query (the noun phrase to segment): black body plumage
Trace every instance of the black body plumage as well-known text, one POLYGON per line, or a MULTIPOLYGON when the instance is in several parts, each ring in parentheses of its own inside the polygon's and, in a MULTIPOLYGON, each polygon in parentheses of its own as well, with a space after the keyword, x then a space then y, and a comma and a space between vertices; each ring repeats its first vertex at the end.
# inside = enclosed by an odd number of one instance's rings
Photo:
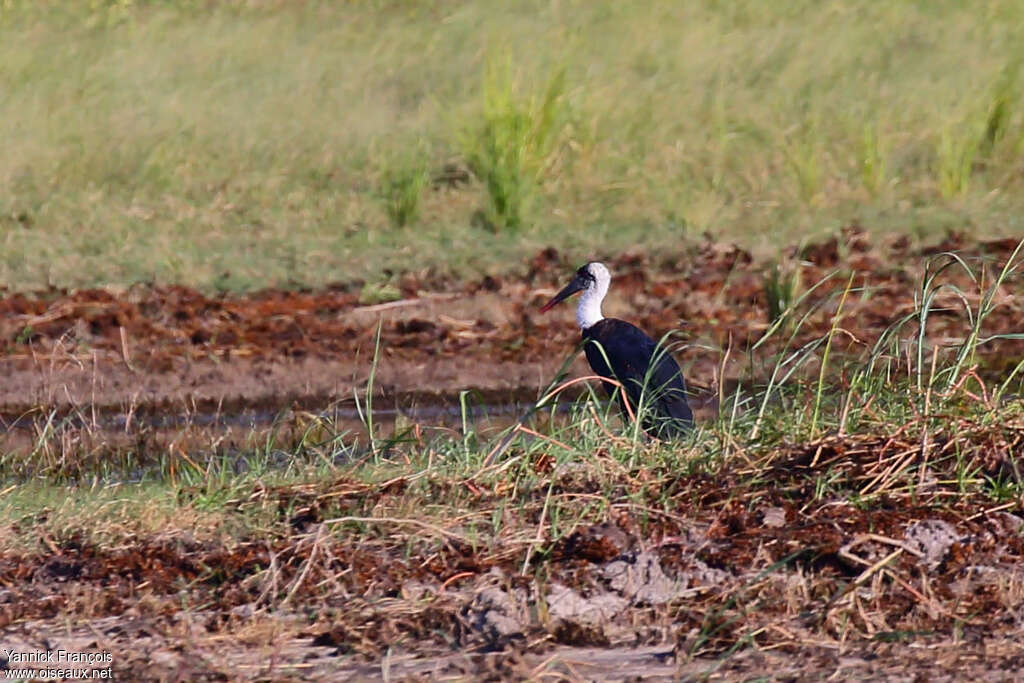
POLYGON ((678 365, 666 348, 662 347, 636 326, 622 320, 603 317, 600 308, 610 283, 610 274, 604 264, 593 262, 580 268, 569 283, 540 309, 543 313, 575 293, 582 292, 577 311, 577 321, 582 331, 585 354, 593 371, 606 380, 616 380, 624 387, 626 398, 613 382, 604 381, 603 386, 609 397, 614 397, 627 420, 630 414, 640 416, 642 428, 649 434, 661 438, 672 438, 686 434, 694 423, 687 399, 685 382, 678 365))
MULTIPOLYGON (((673 438, 686 434, 693 425, 692 413, 687 401, 685 381, 678 365, 666 348, 660 346, 639 328, 625 321, 613 318, 605 318, 582 331, 585 355, 591 367, 598 376, 617 380, 624 386, 633 414, 637 415, 641 403, 645 408, 641 424, 647 433, 660 438, 673 438)), ((628 415, 621 392, 611 382, 602 382, 609 398, 616 397, 625 419, 628 415)))

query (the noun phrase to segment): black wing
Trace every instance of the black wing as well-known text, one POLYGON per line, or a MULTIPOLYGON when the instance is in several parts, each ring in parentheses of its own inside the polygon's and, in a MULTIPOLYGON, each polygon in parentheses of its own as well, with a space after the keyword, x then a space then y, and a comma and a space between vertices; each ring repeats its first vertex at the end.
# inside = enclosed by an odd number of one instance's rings
MULTIPOLYGON (((692 425, 692 414, 686 398, 686 386, 679 367, 669 352, 634 325, 618 319, 604 319, 584 331, 584 350, 592 369, 600 376, 619 380, 624 386, 635 415, 646 385, 645 401, 650 413, 643 422, 645 430, 664 436, 676 436, 686 432, 692 425)), ((621 404, 621 395, 611 383, 604 383, 604 387, 610 396, 615 395, 621 404)))

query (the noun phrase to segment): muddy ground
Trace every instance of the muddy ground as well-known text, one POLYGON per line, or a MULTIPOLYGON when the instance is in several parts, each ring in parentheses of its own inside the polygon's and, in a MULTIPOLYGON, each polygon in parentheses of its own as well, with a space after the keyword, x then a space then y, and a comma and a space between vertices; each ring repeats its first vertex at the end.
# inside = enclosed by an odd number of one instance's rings
MULTIPOLYGON (((474 388, 491 395, 533 395, 547 384, 579 339, 570 304, 542 316, 537 310, 569 277, 577 264, 563 262, 553 249, 534 256, 527 275, 512 280, 487 276, 464 284, 408 275, 400 280, 402 300, 361 306, 359 282, 319 292, 270 291, 209 296, 185 287, 138 286, 126 291, 93 290, 9 293, 0 298, 0 412, 9 417, 36 406, 182 409, 187 405, 315 406, 349 398, 365 389, 374 356, 376 327, 381 323, 381 348, 374 389, 383 396, 448 394, 474 388)), ((656 338, 675 329, 687 345, 676 353, 693 385, 707 387, 726 382, 766 373, 765 367, 752 367, 746 353, 770 325, 765 289, 765 265, 738 248, 708 242, 667 258, 624 255, 609 263, 614 279, 605 314, 630 319, 656 338)), ((905 238, 874 244, 852 227, 841 238, 792 252, 782 271, 799 270, 800 293, 833 272, 836 276, 809 296, 805 308, 826 300, 802 325, 791 347, 826 334, 851 271, 853 291, 844 303, 836 351, 865 352, 887 327, 913 311, 926 269, 943 263, 942 251, 957 250, 974 271, 977 283, 958 265, 943 271, 940 281, 957 286, 975 308, 987 286, 1017 245, 1014 239, 976 244, 957 234, 927 249, 912 249, 905 238)), ((939 345, 955 345, 966 335, 968 317, 958 293, 948 286, 939 292, 927 330, 928 339, 939 345)), ((1019 272, 992 297, 996 307, 985 322, 985 335, 1019 331, 1024 311, 1019 272)), ((1024 340, 991 342, 981 348, 980 374, 1000 377, 1024 357, 1024 340)), ((585 362, 579 357, 572 372, 585 374, 585 362)), ((760 357, 769 359, 774 342, 763 347, 760 357)))
MULTIPOLYGON (((388 509, 405 494, 407 479, 374 488, 345 478, 323 486, 259 487, 235 501, 238 506, 275 506, 290 516, 291 533, 230 544, 196 539, 183 530, 102 549, 67 538, 43 538, 52 554, 0 557, 0 622, 5 648, 112 652, 120 680, 466 680, 579 680, 696 679, 1013 681, 1024 673, 1024 523, 1017 504, 997 506, 964 496, 956 505, 943 504, 940 489, 869 511, 839 500, 798 507, 801 469, 808 467, 808 453, 780 451, 758 501, 750 505, 733 497, 742 472, 725 472, 721 479, 670 483, 668 512, 644 520, 643 485, 613 505, 609 522, 581 527, 558 541, 544 541, 522 562, 531 539, 507 533, 480 548, 457 522, 438 530, 422 520, 379 517, 380 526, 354 537, 329 533, 342 514, 388 509)), ((833 440, 819 444, 827 461, 846 456, 845 475, 863 482, 906 446, 893 437, 875 441, 833 440)), ((592 496, 586 473, 570 467, 550 472, 560 496, 592 496)), ((481 500, 498 502, 503 492, 479 483, 481 500)), ((543 491, 524 521, 537 523, 543 491)), ((1014 424, 1017 436, 1024 437, 1024 424, 1014 424)))
MULTIPOLYGON (((583 502, 603 491, 587 472, 534 462, 557 486, 537 491, 503 535, 481 551, 457 520, 441 528, 402 512, 405 478, 377 488, 349 480, 244 492, 228 506, 275 511, 288 533, 232 541, 179 529, 101 548, 70 535, 37 539, 44 551, 0 556, 0 625, 4 649, 100 650, 114 653, 114 672, 119 680, 498 679, 775 678, 785 680, 1017 680, 1024 670, 1024 525, 1019 502, 957 495, 954 475, 935 464, 936 479, 918 493, 886 488, 920 445, 898 431, 866 437, 839 437, 756 455, 765 468, 752 499, 733 500, 752 475, 741 460, 714 480, 644 469, 624 473, 607 520, 552 542, 535 533, 544 518, 545 493, 583 502), (813 469, 827 465, 847 488, 880 496, 869 509, 844 500, 812 506, 813 469), (367 515, 382 520, 359 535, 330 532, 367 515)), ((523 278, 457 283, 424 276, 401 279, 401 301, 361 304, 358 282, 323 291, 208 295, 183 287, 139 286, 126 291, 7 293, 0 298, 0 413, 8 426, 21 416, 55 410, 137 415, 302 407, 317 411, 365 390, 380 324, 381 351, 374 384, 381 405, 478 388, 484 401, 533 396, 548 383, 579 337, 569 305, 543 316, 536 312, 577 267, 550 251, 536 255, 523 278)), ((615 278, 606 313, 634 321, 655 336, 679 328, 688 345, 676 354, 690 378, 713 398, 720 383, 763 378, 764 367, 747 352, 769 325, 764 266, 739 249, 708 243, 665 258, 625 255, 609 263, 615 278)), ((934 345, 956 345, 968 329, 961 294, 975 307, 1017 242, 976 243, 956 234, 929 249, 912 248, 904 239, 874 243, 852 227, 840 239, 791 253, 805 291, 834 270, 840 273, 807 301, 821 304, 797 332, 794 347, 827 333, 847 281, 856 289, 844 301, 835 348, 848 358, 865 352, 886 328, 912 312, 929 260, 956 248, 980 282, 955 265, 941 275, 951 286, 940 291, 925 334, 934 345)), ((998 426, 955 423, 929 436, 937 454, 964 453, 998 476, 1024 447, 1024 424, 1010 420, 998 426)), ((995 291, 982 335, 1021 331, 1024 309, 1020 274, 995 291)), ((1024 359, 1024 340, 1000 340, 982 346, 973 371, 982 387, 1024 359)), ((503 509, 500 483, 437 481, 436 499, 471 494, 486 516, 503 509)), ((36 534, 43 520, 22 520, 4 534, 36 534)), ((757 356, 767 358, 780 346, 772 341, 757 356)))

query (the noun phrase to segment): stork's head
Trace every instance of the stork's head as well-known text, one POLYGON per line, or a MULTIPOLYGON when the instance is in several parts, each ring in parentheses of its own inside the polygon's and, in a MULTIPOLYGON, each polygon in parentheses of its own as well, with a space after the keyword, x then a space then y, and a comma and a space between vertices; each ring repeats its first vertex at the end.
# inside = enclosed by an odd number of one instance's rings
POLYGON ((541 312, 546 312, 559 303, 577 292, 583 292, 578 312, 579 325, 584 329, 601 318, 600 305, 607 292, 611 278, 608 269, 600 262, 591 262, 578 269, 573 280, 541 308, 541 312))

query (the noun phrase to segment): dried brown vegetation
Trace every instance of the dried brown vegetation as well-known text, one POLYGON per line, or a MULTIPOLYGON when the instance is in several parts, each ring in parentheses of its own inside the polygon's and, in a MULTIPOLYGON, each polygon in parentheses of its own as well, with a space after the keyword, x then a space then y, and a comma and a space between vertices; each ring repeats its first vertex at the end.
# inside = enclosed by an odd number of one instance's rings
MULTIPOLYGON (((627 468, 598 454, 581 464, 561 464, 528 491, 509 492, 509 477, 466 476, 462 480, 422 471, 367 485, 351 478, 271 487, 259 484, 223 505, 234 514, 269 510, 269 529, 225 543, 215 538, 192 538, 186 529, 98 544, 76 533, 52 538, 43 520, 30 520, 10 532, 39 535, 38 551, 6 554, 0 562, 4 629, 21 637, 61 637, 48 623, 65 620, 103 625, 94 635, 96 646, 140 653, 116 664, 124 674, 237 677, 230 659, 210 656, 218 640, 275 654, 263 664, 266 677, 365 671, 395 654, 395 671, 426 675, 484 673, 489 665, 513 678, 585 647, 647 652, 636 664, 666 673, 712 671, 748 647, 799 672, 803 656, 821 657, 818 670, 874 671, 871 658, 888 656, 901 644, 936 649, 962 666, 1002 641, 1004 666, 1019 666, 1019 649, 1007 644, 1021 635, 1024 599, 1024 528, 1019 497, 999 504, 983 493, 964 494, 953 451, 972 459, 992 451, 992 443, 1024 438, 1020 411, 993 431, 958 429, 935 435, 926 484, 911 492, 897 469, 920 466, 923 452, 904 430, 877 438, 835 437, 798 447, 782 446, 722 466, 713 473, 684 474, 657 467, 627 468), (588 501, 601 501, 561 535, 553 535, 545 513, 556 507, 581 510, 588 501), (139 642, 163 649, 168 670, 140 663, 154 652, 136 649, 139 642), (816 480, 827 473, 831 493, 815 493, 816 480), (273 638, 251 635, 258 627, 274 632, 273 638), (501 529, 486 533, 499 510, 501 529), (314 654, 315 668, 304 673, 303 662, 314 654), (414 509, 458 511, 447 517, 414 509)), ((906 672, 895 661, 876 671, 906 672)), ((541 463, 529 459, 520 464, 531 471, 541 463)))
MULTIPOLYGON (((679 315, 693 321, 686 334, 723 352, 688 347, 681 354, 701 378, 754 382, 723 403, 721 414, 684 443, 664 444, 630 437, 585 402, 561 418, 543 413, 511 433, 508 443, 466 425, 452 432, 412 423, 394 440, 347 437, 330 418, 295 409, 268 431, 246 440, 198 423, 172 428, 162 443, 129 418, 113 436, 90 411, 122 407, 69 390, 20 408, 31 411, 28 444, 5 451, 0 579, 0 622, 6 643, 26 648, 42 642, 114 652, 119 677, 146 680, 314 679, 335 677, 620 678, 632 676, 846 678, 957 675, 996 680, 1024 666, 1024 517, 1021 512, 1024 411, 1008 375, 1021 359, 1020 338, 965 343, 1020 331, 1019 273, 995 280, 1017 244, 948 242, 973 269, 949 267, 941 289, 918 284, 939 263, 896 242, 879 248, 850 230, 842 240, 793 252, 802 283, 801 321, 778 320, 770 337, 764 274, 742 251, 705 245, 687 257, 658 263, 638 257, 614 264, 620 296, 651 331, 670 328, 679 315), (806 369, 781 382, 772 359, 823 340, 806 369), (895 342, 869 350, 887 332, 895 342), (970 321, 990 301, 980 326, 970 321)), ((379 370, 398 360, 427 363, 434 348, 506 371, 501 359, 539 359, 554 344, 571 348, 575 335, 568 322, 534 318, 527 308, 560 280, 567 265, 548 251, 537 257, 528 283, 452 284, 428 297, 411 283, 405 304, 365 309, 344 292, 210 298, 180 289, 8 296, 3 326, 8 366, 28 374, 87 352, 92 376, 159 377, 165 364, 237 363, 232 348, 273 364, 289 353, 327 362, 373 345, 377 316, 384 312, 379 370), (502 318, 486 318, 474 297, 503 302, 502 318), (416 307, 444 299, 447 312, 428 321, 416 307)))

